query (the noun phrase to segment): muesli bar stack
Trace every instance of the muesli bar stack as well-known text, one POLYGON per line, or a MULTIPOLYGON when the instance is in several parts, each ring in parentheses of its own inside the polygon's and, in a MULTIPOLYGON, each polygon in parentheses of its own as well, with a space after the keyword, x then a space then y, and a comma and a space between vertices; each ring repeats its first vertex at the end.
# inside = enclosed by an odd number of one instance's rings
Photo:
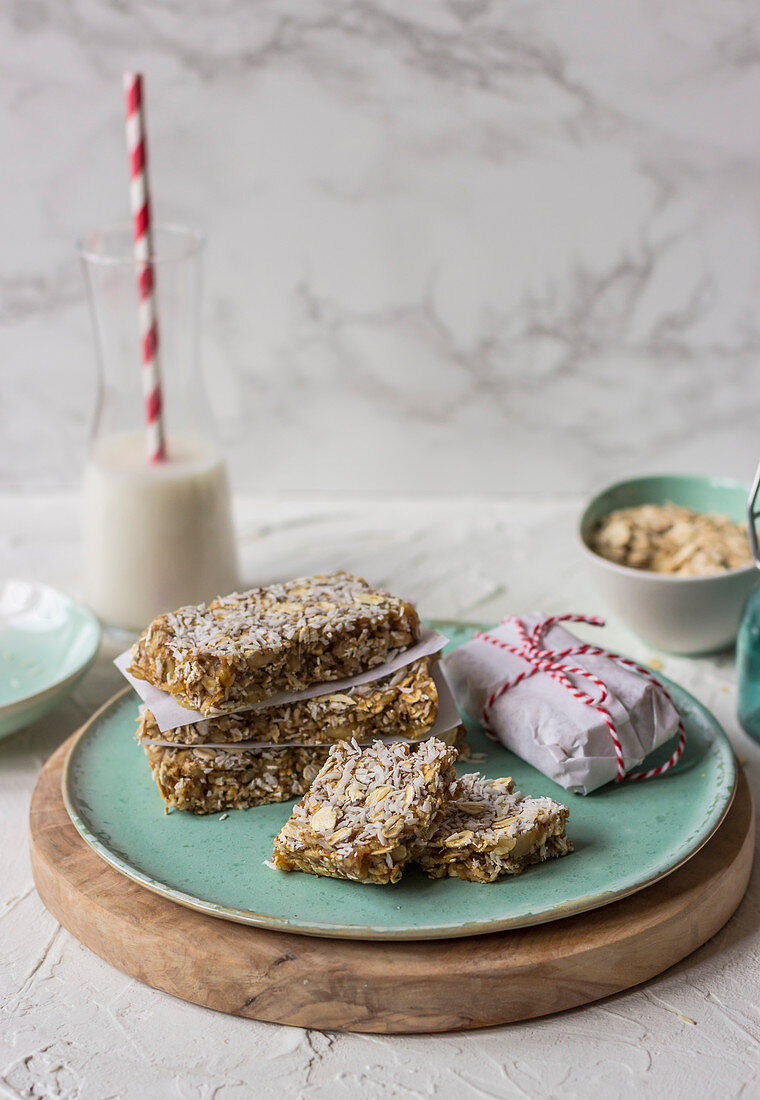
POLYGON ((337 571, 234 594, 203 605, 185 607, 156 618, 133 646, 130 674, 170 693, 180 705, 209 714, 229 713, 264 700, 281 691, 299 691, 313 684, 345 679, 384 663, 394 651, 407 648, 419 638, 419 619, 414 608, 406 601, 370 587, 365 580, 337 571))
POLYGON ((173 695, 175 702, 207 716, 162 732, 150 708, 143 711, 138 730, 165 806, 202 814, 284 800, 303 794, 326 758, 331 743, 355 739, 362 743, 378 737, 422 740, 438 718, 438 691, 432 673, 433 658, 423 657, 375 681, 330 691, 330 684, 384 665, 419 639, 419 619, 412 605, 345 573, 334 573, 301 579, 219 599, 206 606, 190 607, 156 618, 133 647, 130 673, 173 695), (314 697, 266 706, 266 699, 281 692, 296 692, 324 682, 325 689, 314 697))
POLYGON ((365 749, 354 743, 340 742, 332 747, 329 757, 275 840, 273 863, 278 869, 376 884, 395 883, 400 877, 413 849, 430 834, 442 812, 447 789, 455 777, 453 766, 457 750, 432 737, 413 751, 406 744, 377 742, 365 749))

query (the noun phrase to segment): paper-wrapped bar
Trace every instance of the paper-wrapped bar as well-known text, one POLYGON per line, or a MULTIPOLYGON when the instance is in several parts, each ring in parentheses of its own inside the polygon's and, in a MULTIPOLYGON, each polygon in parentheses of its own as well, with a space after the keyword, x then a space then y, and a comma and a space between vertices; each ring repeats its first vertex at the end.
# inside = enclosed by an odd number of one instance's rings
MULTIPOLYGON (((600 698, 603 690, 586 676, 566 675, 577 694, 547 671, 537 671, 533 662, 497 644, 520 649, 521 639, 517 620, 509 619, 483 637, 476 637, 443 658, 443 668, 460 709, 481 723, 487 708, 487 723, 492 733, 509 749, 569 791, 586 794, 619 777, 619 757, 625 773, 641 764, 651 751, 677 734, 680 720, 677 710, 659 685, 623 665, 613 656, 585 654, 569 657, 565 663, 582 668, 608 689, 603 705, 610 718, 620 749, 601 710, 581 698, 593 692, 600 698), (500 689, 508 682, 514 685, 500 694, 500 689)), ((581 647, 579 640, 561 626, 550 625, 536 650, 550 655, 581 647)), ((520 619, 529 635, 547 617, 535 612, 520 619)))

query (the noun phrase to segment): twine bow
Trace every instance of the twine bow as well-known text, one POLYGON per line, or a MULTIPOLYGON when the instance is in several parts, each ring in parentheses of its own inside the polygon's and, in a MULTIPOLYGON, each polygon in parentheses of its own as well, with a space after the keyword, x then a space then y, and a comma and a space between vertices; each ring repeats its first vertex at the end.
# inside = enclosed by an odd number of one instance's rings
POLYGON ((515 625, 518 636, 518 645, 505 642, 486 632, 477 632, 473 637, 520 657, 528 667, 493 691, 483 708, 482 723, 487 734, 492 740, 499 741, 490 724, 490 713, 496 701, 517 684, 539 673, 548 675, 560 684, 578 700, 597 711, 606 724, 614 747, 617 764, 616 781, 649 779, 662 774, 674 766, 682 755, 686 741, 686 731, 678 709, 664 685, 646 668, 627 658, 595 646, 583 643, 560 650, 542 648, 545 633, 559 622, 575 622, 604 627, 604 620, 594 616, 565 614, 544 618, 529 633, 522 620, 515 616, 508 616, 501 621, 515 625), (584 655, 606 657, 644 677, 670 702, 678 715, 678 743, 670 759, 657 767, 644 772, 625 775, 622 749, 614 722, 605 704, 610 694, 605 684, 589 670, 568 662, 568 658, 579 657, 584 655), (570 676, 578 677, 597 688, 599 692, 595 695, 571 681, 570 676))

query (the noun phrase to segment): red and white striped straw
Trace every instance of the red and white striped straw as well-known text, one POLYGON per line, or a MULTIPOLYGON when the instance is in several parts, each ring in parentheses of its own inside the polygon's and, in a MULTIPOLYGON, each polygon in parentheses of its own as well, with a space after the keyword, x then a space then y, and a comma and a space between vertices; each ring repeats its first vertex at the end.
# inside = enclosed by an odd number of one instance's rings
POLYGON ((142 88, 142 75, 138 73, 124 73, 124 82, 126 101, 126 130, 130 167, 130 189, 134 231, 134 253, 137 266, 137 277, 139 300, 139 322, 142 351, 142 370, 147 432, 148 459, 155 463, 165 461, 167 456, 162 411, 162 393, 159 362, 159 336, 154 269, 150 193, 147 163, 147 147, 142 88))

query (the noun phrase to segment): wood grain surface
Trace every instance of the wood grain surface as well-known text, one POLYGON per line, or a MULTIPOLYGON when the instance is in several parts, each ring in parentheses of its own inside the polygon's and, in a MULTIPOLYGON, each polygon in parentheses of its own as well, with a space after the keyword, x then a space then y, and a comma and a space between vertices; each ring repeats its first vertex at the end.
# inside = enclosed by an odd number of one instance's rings
POLYGON ((111 965, 150 986, 199 1005, 240 1016, 310 1028, 379 1033, 411 1033, 473 1028, 537 1017, 590 1002, 641 983, 684 958, 714 935, 732 915, 746 890, 753 856, 754 812, 746 778, 740 768, 735 802, 713 838, 687 863, 656 884, 602 909, 527 929, 453 940, 395 943, 332 940, 262 930, 199 914, 154 894, 115 871, 84 843, 67 816, 60 790, 61 768, 72 737, 47 762, 38 780, 30 811, 31 854, 36 887, 47 908, 71 934, 111 965))

